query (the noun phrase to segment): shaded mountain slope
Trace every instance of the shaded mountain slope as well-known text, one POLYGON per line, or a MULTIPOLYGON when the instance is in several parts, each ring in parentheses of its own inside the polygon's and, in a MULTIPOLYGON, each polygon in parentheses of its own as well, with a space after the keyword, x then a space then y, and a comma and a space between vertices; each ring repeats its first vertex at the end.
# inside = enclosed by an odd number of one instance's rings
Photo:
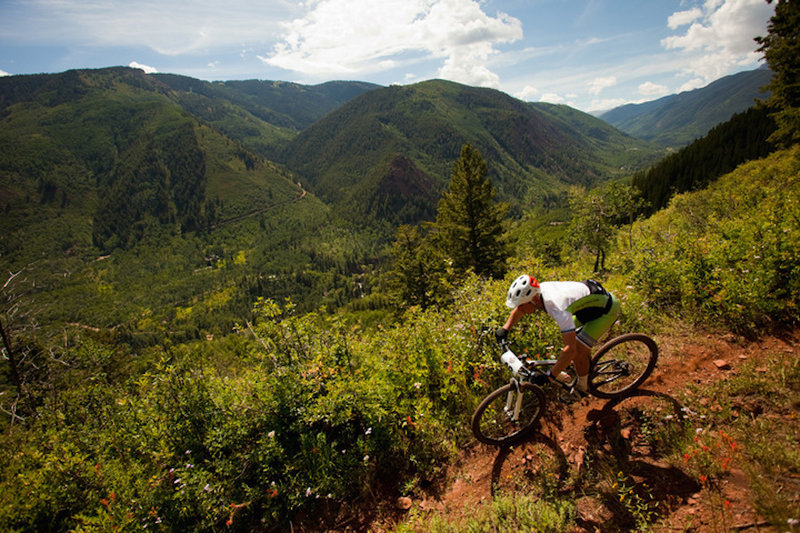
POLYGON ((168 74, 158 74, 153 77, 167 85, 173 90, 172 96, 184 108, 198 118, 209 123, 226 135, 241 142, 244 146, 271 159, 277 154, 279 149, 303 129, 352 98, 380 86, 363 82, 336 81, 310 86, 287 82, 254 80, 217 82, 207 82, 183 76, 168 74))
POLYGON ((6 218, 16 221, 16 231, 25 232, 29 223, 42 223, 42 214, 52 207, 86 219, 91 224, 94 243, 106 250, 132 245, 149 219, 174 226, 178 232, 200 230, 217 219, 246 212, 276 197, 296 195, 296 186, 287 173, 198 122, 168 97, 168 89, 157 80, 131 69, 108 69, 99 71, 72 71, 59 75, 1 80, 2 108, 0 141, 7 148, 0 162, 0 185, 6 218))
POLYGON ((387 200, 380 184, 388 177, 384 170, 400 157, 409 173, 405 178, 396 165, 392 170, 393 181, 418 181, 423 174, 428 196, 416 196, 419 205, 415 215, 401 217, 403 223, 426 217, 435 205, 439 190, 447 181, 452 166, 465 142, 472 143, 489 163, 489 175, 503 199, 510 199, 519 207, 542 195, 559 193, 572 184, 589 185, 619 175, 622 161, 639 163, 653 157, 656 152, 648 144, 615 131, 602 121, 576 111, 570 112, 547 106, 530 105, 495 90, 470 87, 447 81, 435 80, 408 86, 394 86, 362 94, 310 126, 288 145, 281 158, 290 169, 307 180, 313 190, 327 200, 357 215, 374 214, 367 206, 385 204, 387 200), (584 132, 593 128, 602 133, 592 138, 584 132))
POLYGON ((754 105, 756 100, 765 99, 769 94, 760 91, 771 80, 772 72, 765 67, 724 77, 702 88, 664 97, 653 101, 640 104, 630 104, 616 108, 601 115, 602 119, 619 129, 638 138, 648 140, 663 146, 681 146, 705 135, 712 127, 729 119, 733 114, 744 111, 754 105))

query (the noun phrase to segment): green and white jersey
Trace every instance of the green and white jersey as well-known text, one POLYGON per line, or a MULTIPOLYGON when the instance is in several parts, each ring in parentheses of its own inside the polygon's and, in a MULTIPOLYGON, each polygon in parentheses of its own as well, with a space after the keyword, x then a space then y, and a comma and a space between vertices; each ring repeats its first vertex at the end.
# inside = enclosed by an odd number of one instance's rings
POLYGON ((543 300, 545 310, 555 321, 563 334, 577 329, 573 313, 569 308, 573 303, 589 295, 590 291, 586 284, 581 282, 569 281, 557 281, 555 282, 542 282, 540 285, 541 293, 543 300))

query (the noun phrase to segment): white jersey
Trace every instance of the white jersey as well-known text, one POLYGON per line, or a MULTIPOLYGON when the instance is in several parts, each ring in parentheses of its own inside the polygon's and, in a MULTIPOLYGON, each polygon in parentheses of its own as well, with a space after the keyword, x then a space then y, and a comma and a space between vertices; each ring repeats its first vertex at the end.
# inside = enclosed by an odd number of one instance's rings
POLYGON ((567 333, 576 329, 573 314, 566 309, 574 302, 590 294, 590 291, 587 285, 581 282, 569 281, 558 281, 556 282, 543 282, 540 284, 541 294, 543 299, 545 311, 554 319, 560 329, 561 333, 567 333))

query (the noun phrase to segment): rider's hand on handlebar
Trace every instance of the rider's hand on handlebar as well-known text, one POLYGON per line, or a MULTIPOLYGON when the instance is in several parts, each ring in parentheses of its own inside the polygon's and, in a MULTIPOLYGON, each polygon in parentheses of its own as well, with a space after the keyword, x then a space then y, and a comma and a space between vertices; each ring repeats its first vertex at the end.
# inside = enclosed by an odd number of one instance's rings
POLYGON ((502 343, 507 342, 508 331, 504 328, 500 328, 495 331, 495 337, 497 341, 497 342, 502 343))

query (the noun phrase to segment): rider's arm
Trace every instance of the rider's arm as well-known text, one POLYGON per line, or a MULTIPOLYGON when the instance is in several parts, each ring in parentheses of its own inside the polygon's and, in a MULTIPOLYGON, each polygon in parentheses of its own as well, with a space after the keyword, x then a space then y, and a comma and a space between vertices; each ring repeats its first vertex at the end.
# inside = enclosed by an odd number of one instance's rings
POLYGON ((524 316, 532 313, 538 308, 531 302, 524 304, 522 304, 513 309, 503 327, 495 331, 495 336, 498 341, 503 342, 506 340, 508 333, 519 320, 524 316))
POLYGON ((526 315, 531 314, 536 310, 536 306, 531 302, 527 302, 529 303, 522 304, 513 309, 510 314, 506 322, 503 327, 506 331, 510 331, 513 327, 522 317, 526 315))

